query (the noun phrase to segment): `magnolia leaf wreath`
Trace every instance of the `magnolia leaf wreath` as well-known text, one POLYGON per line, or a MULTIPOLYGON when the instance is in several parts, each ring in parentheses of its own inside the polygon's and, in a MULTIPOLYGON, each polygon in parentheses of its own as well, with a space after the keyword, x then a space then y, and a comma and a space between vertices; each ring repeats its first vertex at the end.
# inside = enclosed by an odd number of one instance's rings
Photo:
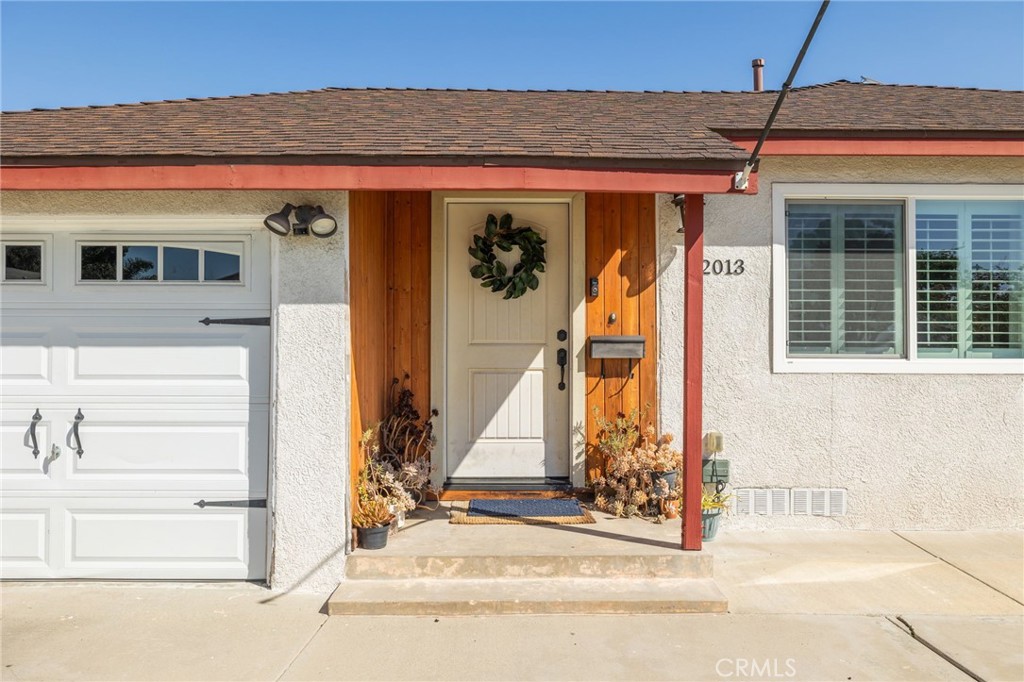
POLYGON ((474 245, 468 249, 469 254, 479 262, 469 270, 473 278, 482 280, 480 286, 495 292, 505 291, 503 298, 507 300, 521 297, 529 290, 536 290, 540 284, 537 274, 545 271, 545 240, 534 230, 527 226, 512 228, 512 214, 505 213, 499 221, 493 214, 488 214, 483 235, 473 235, 474 245), (506 265, 500 260, 495 249, 505 252, 510 252, 517 246, 521 253, 520 262, 515 265, 510 274, 506 265))

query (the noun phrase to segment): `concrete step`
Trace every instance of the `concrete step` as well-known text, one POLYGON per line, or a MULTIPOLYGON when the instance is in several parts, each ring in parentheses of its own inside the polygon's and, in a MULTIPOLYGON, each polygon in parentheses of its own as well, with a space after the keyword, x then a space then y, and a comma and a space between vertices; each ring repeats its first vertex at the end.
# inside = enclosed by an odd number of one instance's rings
POLYGON ((713 577, 713 557, 706 553, 690 553, 682 552, 642 555, 631 554, 583 555, 497 555, 425 556, 379 555, 367 550, 357 551, 347 559, 346 574, 347 580, 460 579, 476 580, 481 579, 602 578, 644 579, 654 578, 704 579, 713 577))
POLYGON ((420 578, 404 580, 345 580, 328 600, 328 615, 421 615, 432 616, 522 614, 634 614, 719 613, 727 611, 728 601, 713 580, 666 578, 627 579, 563 578, 552 579, 462 580, 420 578))

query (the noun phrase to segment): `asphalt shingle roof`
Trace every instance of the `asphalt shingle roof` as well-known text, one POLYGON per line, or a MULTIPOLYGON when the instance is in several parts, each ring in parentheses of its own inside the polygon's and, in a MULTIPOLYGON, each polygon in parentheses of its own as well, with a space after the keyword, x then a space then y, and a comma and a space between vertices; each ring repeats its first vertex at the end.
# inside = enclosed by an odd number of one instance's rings
MULTIPOLYGON (((312 91, 5 113, 0 116, 0 151, 6 161, 37 158, 215 157, 276 159, 311 157, 444 159, 456 163, 470 159, 532 159, 553 164, 608 160, 674 166, 741 163, 747 153, 724 137, 762 129, 778 92, 671 92, 325 89, 312 91)), ((1004 135, 1024 132, 1024 92, 838 82, 792 90, 773 129, 774 133, 905 133, 952 137, 983 134, 1004 135)))

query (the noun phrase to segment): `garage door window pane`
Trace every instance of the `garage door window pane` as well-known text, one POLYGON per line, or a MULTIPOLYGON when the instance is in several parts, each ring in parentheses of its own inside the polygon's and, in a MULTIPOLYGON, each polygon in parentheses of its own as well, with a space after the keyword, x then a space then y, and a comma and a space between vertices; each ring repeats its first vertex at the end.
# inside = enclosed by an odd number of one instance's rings
POLYGON ((165 247, 163 259, 164 281, 199 281, 199 249, 194 249, 175 247, 165 247))
POLYGON ((4 279, 8 281, 42 281, 42 245, 6 245, 5 250, 5 266, 4 279))
POLYGON ((128 281, 157 281, 157 262, 158 246, 124 246, 122 260, 122 279, 128 281))
POLYGON ((117 279, 117 247, 112 245, 104 245, 102 246, 82 246, 81 251, 81 279, 93 281, 112 281, 117 279))
POLYGON ((205 268, 204 277, 204 281, 240 281, 240 256, 238 255, 214 251, 205 251, 204 255, 205 257, 204 264, 205 268))

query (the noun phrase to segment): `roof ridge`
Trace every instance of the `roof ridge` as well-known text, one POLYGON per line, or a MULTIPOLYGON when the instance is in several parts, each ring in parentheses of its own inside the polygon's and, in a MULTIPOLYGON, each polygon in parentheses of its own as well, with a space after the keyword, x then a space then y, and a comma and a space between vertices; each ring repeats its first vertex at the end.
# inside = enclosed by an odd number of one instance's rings
POLYGON ((329 91, 337 88, 328 87, 301 90, 277 91, 228 95, 220 95, 200 97, 188 97, 169 99, 132 102, 119 102, 108 104, 101 104, 54 107, 38 107, 27 109, 0 112, 1 113, 19 113, 42 112, 69 111, 96 109, 107 109, 139 107, 166 104, 179 104, 191 102, 218 101, 276 96, 309 94, 329 91))
POLYGON ((363 92, 382 91, 405 92, 529 93, 623 94, 751 94, 755 95, 778 91, 726 90, 661 90, 573 89, 493 88, 455 88, 375 86, 351 87, 326 86, 321 88, 301 90, 280 91, 199 97, 191 97, 133 102, 52 107, 35 107, 28 109, 9 110, 0 112, 4 114, 126 108, 195 102, 221 101, 278 96, 314 94, 336 91, 351 92, 363 92))
POLYGON ((966 91, 1002 93, 1019 93, 1024 92, 1024 90, 1018 90, 995 88, 965 87, 961 86, 932 85, 918 84, 867 82, 862 83, 854 83, 854 85, 872 87, 895 88, 909 88, 918 89, 941 90, 966 91))
MULTIPOLYGON (((191 97, 106 104, 57 107, 44 107, 0 112, 6 114, 127 108, 196 102, 210 102, 335 92, 373 92, 377 91, 406 92, 493 93, 572 94, 609 94, 700 95, 749 95, 760 96, 777 94, 780 90, 652 90, 588 89, 480 88, 456 88, 369 86, 362 87, 326 86, 320 88, 198 97, 191 97)), ((833 81, 794 87, 792 91, 803 91, 848 86, 986 92, 999 93, 1020 93, 1024 91, 1018 90, 931 85, 861 82, 840 79, 833 81)))
POLYGON ((893 83, 854 81, 846 79, 839 79, 834 81, 803 86, 793 87, 792 90, 803 90, 841 86, 897 88, 916 89, 944 90, 1004 93, 1020 93, 1024 90, 1018 90, 995 88, 987 88, 941 85, 932 85, 908 83, 893 83))

